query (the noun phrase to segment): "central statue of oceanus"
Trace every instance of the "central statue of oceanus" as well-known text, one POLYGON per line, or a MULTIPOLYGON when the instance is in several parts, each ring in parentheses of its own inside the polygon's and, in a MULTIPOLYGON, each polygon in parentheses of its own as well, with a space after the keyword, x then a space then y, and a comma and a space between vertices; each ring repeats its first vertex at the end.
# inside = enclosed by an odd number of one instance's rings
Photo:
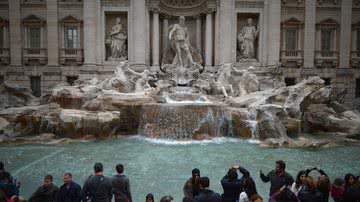
POLYGON ((192 47, 190 43, 188 30, 185 24, 185 17, 181 16, 179 18, 179 22, 169 27, 169 33, 168 37, 171 43, 171 47, 167 50, 163 56, 162 63, 160 70, 166 74, 171 74, 175 85, 190 85, 190 82, 196 79, 198 73, 202 72, 205 69, 201 66, 202 60, 201 55, 192 47))

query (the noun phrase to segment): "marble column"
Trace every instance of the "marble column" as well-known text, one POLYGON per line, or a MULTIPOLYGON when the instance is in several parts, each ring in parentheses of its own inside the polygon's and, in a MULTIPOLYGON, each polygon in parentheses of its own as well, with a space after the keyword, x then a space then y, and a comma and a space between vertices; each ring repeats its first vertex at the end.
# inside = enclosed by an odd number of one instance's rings
POLYGON ((146 9, 146 1, 144 0, 131 0, 130 3, 132 14, 132 21, 133 27, 131 39, 132 41, 132 54, 130 64, 135 70, 141 71, 145 69, 146 61, 146 38, 148 37, 146 29, 146 24, 145 24, 147 21, 146 17, 146 13, 148 12, 146 9))
POLYGON ((58 39, 58 15, 57 0, 47 0, 47 39, 51 40, 47 40, 47 48, 48 66, 59 66, 59 61, 58 54, 59 56, 58 39))
POLYGON ((196 17, 195 15, 196 23, 196 47, 197 51, 201 54, 201 43, 202 39, 201 38, 201 28, 202 22, 201 17, 202 16, 198 15, 196 17))
POLYGON ((233 51, 232 37, 234 37, 233 32, 235 28, 233 26, 233 18, 235 11, 235 1, 229 0, 222 0, 220 1, 219 12, 219 31, 220 29, 221 33, 219 36, 218 46, 219 60, 219 65, 225 64, 228 63, 234 63, 233 58, 235 59, 236 54, 236 50, 234 49, 233 51))
POLYGON ((153 11, 153 26, 152 43, 152 66, 159 66, 159 15, 158 11, 153 11))
POLYGON ((280 37, 281 31, 280 33, 281 17, 281 1, 279 0, 267 0, 269 1, 268 10, 269 8, 268 17, 268 28, 269 26, 268 33, 268 57, 267 59, 268 65, 276 65, 279 63, 280 53, 280 37))
POLYGON ((163 43, 162 41, 163 46, 162 49, 164 53, 167 50, 168 46, 168 27, 169 29, 168 20, 168 16, 164 16, 163 23, 163 43))
POLYGON ((9 29, 11 34, 10 35, 10 50, 11 66, 21 66, 22 64, 22 53, 21 55, 22 49, 21 25, 20 4, 20 0, 10 0, 9 3, 9 14, 9 29))
POLYGON ((211 12, 207 12, 206 17, 206 32, 205 55, 205 66, 212 66, 213 50, 213 13, 211 12))
POLYGON ((84 66, 95 66, 96 64, 96 24, 97 20, 96 9, 96 1, 99 1, 97 0, 87 0, 83 2, 84 12, 84 62, 84 66))
POLYGON ((352 19, 352 1, 350 0, 344 0, 342 1, 341 10, 341 21, 340 42, 340 60, 339 67, 342 68, 348 68, 350 67, 351 47, 351 35, 352 29, 351 25, 352 19))
POLYGON ((316 21, 316 7, 317 1, 308 0, 304 3, 306 4, 305 9, 305 17, 304 38, 304 43, 304 68, 314 68, 315 50, 316 27, 315 25, 316 21))

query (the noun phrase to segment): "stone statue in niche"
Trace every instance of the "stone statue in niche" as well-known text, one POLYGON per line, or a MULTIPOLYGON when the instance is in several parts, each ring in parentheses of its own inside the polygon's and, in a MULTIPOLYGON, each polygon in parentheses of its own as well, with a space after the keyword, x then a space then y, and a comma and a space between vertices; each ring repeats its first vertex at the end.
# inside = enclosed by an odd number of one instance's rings
POLYGON ((179 19, 179 23, 173 25, 169 27, 169 33, 168 37, 171 42, 171 47, 167 50, 163 56, 162 60, 162 64, 160 69, 164 74, 163 76, 165 80, 171 81, 173 86, 191 86, 198 76, 205 68, 201 66, 202 60, 201 56, 191 45, 189 39, 189 35, 187 27, 185 25, 185 17, 181 16, 179 19))
POLYGON ((126 45, 127 35, 121 24, 120 25, 121 20, 118 16, 116 19, 116 23, 112 28, 110 32, 106 41, 107 44, 110 45, 111 50, 111 54, 110 59, 114 59, 125 60, 127 59, 127 54, 126 45))
POLYGON ((179 24, 174 24, 171 29, 169 33, 169 38, 176 51, 176 54, 173 60, 172 64, 176 66, 184 67, 184 62, 192 65, 195 64, 195 63, 190 52, 190 47, 191 47, 188 36, 189 36, 187 28, 185 25, 185 17, 181 16, 180 18, 179 16, 179 24), (182 56, 182 52, 184 52, 184 56, 182 56))
POLYGON ((171 43, 171 47, 167 50, 165 52, 162 59, 162 65, 166 64, 170 64, 174 66, 178 66, 178 67, 182 66, 186 68, 202 63, 202 58, 200 54, 196 52, 196 51, 191 45, 189 39, 189 35, 188 30, 185 24, 185 17, 181 16, 180 15, 178 24, 171 25, 169 28, 169 35, 168 37, 171 43))
POLYGON ((238 46, 240 53, 238 59, 238 60, 243 59, 255 59, 256 55, 255 48, 255 42, 257 38, 259 33, 259 29, 255 27, 255 26, 251 17, 247 21, 248 25, 242 28, 240 32, 238 33, 237 38, 238 42, 238 46))

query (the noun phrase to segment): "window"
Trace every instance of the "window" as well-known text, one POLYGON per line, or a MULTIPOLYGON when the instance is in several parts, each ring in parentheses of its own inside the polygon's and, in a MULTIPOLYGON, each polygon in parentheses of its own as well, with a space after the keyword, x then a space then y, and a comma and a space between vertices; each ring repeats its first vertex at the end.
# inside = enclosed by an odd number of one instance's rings
POLYGON ((286 50, 297 50, 297 30, 295 29, 287 29, 286 32, 286 50))
POLYGON ((29 35, 29 48, 40 48, 40 28, 37 28, 31 27, 28 29, 29 35))
POLYGON ((358 78, 357 77, 356 82, 355 97, 358 98, 360 97, 360 78, 358 78))
POLYGON ((65 48, 78 48, 80 47, 80 43, 78 29, 77 27, 65 27, 65 48))
POLYGON ((32 92, 34 96, 39 97, 41 96, 41 77, 39 76, 32 76, 34 77, 30 77, 30 85, 32 92))
POLYGON ((296 84, 296 79, 294 78, 285 78, 286 87, 287 86, 292 86, 296 84))
POLYGON ((3 84, 4 82, 4 76, 2 75, 0 75, 0 84, 3 84))
POLYGON ((0 48, 4 48, 4 27, 2 26, 0 26, 0 48))
POLYGON ((67 83, 71 84, 69 85, 74 85, 74 83, 78 78, 78 76, 67 76, 67 83))
POLYGON ((334 30, 330 29, 324 29, 322 30, 321 31, 321 50, 324 51, 332 51, 332 47, 333 39, 334 30))
POLYGON ((325 81, 325 85, 331 85, 331 78, 320 78, 325 81))

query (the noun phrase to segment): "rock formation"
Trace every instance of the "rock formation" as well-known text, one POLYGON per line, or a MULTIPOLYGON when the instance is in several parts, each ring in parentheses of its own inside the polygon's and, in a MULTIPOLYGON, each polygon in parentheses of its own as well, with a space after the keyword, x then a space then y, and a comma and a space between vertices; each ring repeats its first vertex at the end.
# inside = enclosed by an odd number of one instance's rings
MULTIPOLYGON (((207 139, 219 136, 228 136, 259 140, 266 145, 312 146, 321 145, 327 145, 332 140, 324 141, 307 140, 302 134, 307 133, 319 136, 323 134, 331 134, 336 136, 336 140, 343 141, 360 139, 360 113, 356 111, 351 111, 341 104, 342 93, 331 87, 324 85, 324 81, 317 77, 311 77, 293 86, 285 87, 269 87, 265 90, 261 90, 262 84, 251 68, 247 69, 237 69, 230 64, 223 65, 218 71, 214 73, 197 69, 192 78, 190 86, 178 85, 171 76, 162 73, 138 72, 131 70, 126 62, 121 62, 112 77, 101 81, 94 79, 87 81, 78 81, 72 86, 64 84, 57 85, 46 95, 39 99, 32 96, 30 90, 17 86, 13 86, 5 83, 1 86, 2 94, 0 101, 0 142, 23 138, 25 136, 41 134, 54 134, 56 138, 82 138, 90 136, 99 138, 120 135, 128 135, 139 134, 156 138, 189 139, 207 139)), ((44 138, 32 139, 36 141, 50 139, 54 136, 45 135, 44 138)), ((177 70, 168 70, 177 74, 177 70)))

